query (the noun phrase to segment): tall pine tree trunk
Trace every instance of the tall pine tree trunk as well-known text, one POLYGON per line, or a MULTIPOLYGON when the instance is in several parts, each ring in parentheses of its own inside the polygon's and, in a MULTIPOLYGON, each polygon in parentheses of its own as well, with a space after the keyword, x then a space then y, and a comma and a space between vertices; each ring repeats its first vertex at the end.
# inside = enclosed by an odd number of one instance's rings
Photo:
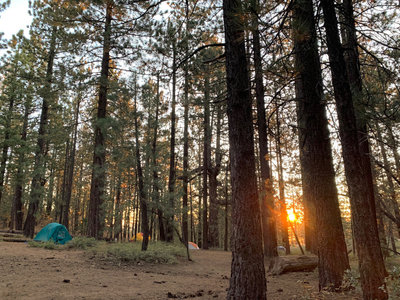
POLYGON ((39 131, 35 155, 34 169, 33 170, 31 187, 27 217, 24 224, 24 235, 28 237, 33 238, 36 222, 36 215, 38 211, 40 202, 44 192, 45 178, 45 164, 47 153, 48 115, 49 105, 52 97, 51 88, 53 73, 53 66, 56 53, 56 42, 57 28, 53 26, 52 30, 50 46, 47 61, 47 66, 45 82, 42 93, 42 104, 39 127, 39 131))
POLYGON ((28 120, 32 103, 32 99, 28 96, 25 102, 23 124, 21 134, 21 143, 20 147, 17 151, 18 160, 17 165, 17 171, 15 179, 15 184, 14 193, 11 211, 11 223, 10 229, 22 230, 23 220, 23 210, 22 212, 23 205, 22 200, 24 181, 25 183, 24 169, 26 145, 27 140, 28 120))
POLYGON ((342 145, 343 157, 345 168, 345 172, 349 190, 356 246, 359 262, 360 276, 364 299, 388 299, 384 279, 387 274, 384 265, 377 228, 373 188, 373 183, 368 174, 371 170, 370 165, 366 166, 363 159, 364 152, 360 140, 354 107, 352 94, 343 54, 343 49, 340 43, 337 18, 335 13, 334 0, 321 0, 324 17, 324 25, 326 32, 328 51, 329 57, 338 116, 339 122, 339 131, 342 145))
POLYGON ((98 239, 102 238, 104 227, 104 211, 103 204, 105 195, 106 175, 106 167, 105 163, 106 155, 105 143, 106 127, 105 121, 106 116, 109 74, 111 42, 111 25, 113 9, 113 0, 108 0, 106 6, 106 16, 104 28, 103 43, 103 51, 101 69, 97 114, 95 124, 95 133, 92 176, 91 183, 88 220, 87 235, 98 239))
POLYGON ((345 270, 350 269, 343 229, 335 180, 335 175, 326 114, 323 98, 321 69, 319 58, 312 0, 296 0, 293 7, 293 30, 296 76, 295 84, 296 88, 297 112, 299 133, 300 155, 303 189, 304 204, 314 211, 316 219, 311 218, 305 221, 308 228, 307 234, 312 234, 316 238, 308 237, 311 242, 310 251, 318 254, 319 288, 324 289, 337 290, 341 286, 345 270))
POLYGON ((202 188, 203 197, 202 228, 202 249, 208 249, 208 171, 210 166, 211 146, 210 112, 210 105, 209 107, 210 95, 209 96, 210 89, 209 85, 210 83, 210 79, 206 68, 204 82, 204 116, 203 125, 204 130, 203 151, 203 190, 202 188))
POLYGON ((170 149, 170 155, 169 178, 168 184, 169 202, 169 213, 167 217, 166 230, 166 242, 173 242, 174 222, 175 194, 176 169, 175 166, 175 146, 176 124, 176 74, 177 70, 176 63, 176 42, 174 39, 173 44, 173 51, 172 90, 171 118, 171 126, 170 149))
POLYGON ((136 164, 138 181, 139 195, 139 199, 141 218, 141 228, 143 235, 142 246, 141 250, 146 251, 148 247, 149 237, 148 210, 147 203, 147 197, 144 184, 144 179, 142 167, 141 162, 141 158, 139 138, 138 113, 137 109, 136 88, 136 78, 135 80, 135 131, 136 153, 136 164))
POLYGON ((249 77, 244 40, 244 20, 242 2, 238 0, 223 0, 223 8, 225 35, 226 71, 227 79, 227 110, 229 129, 229 136, 231 167, 232 197, 232 258, 230 283, 227 299, 266 299, 266 285, 262 239, 260 209, 257 188, 257 180, 255 172, 255 161, 252 116, 252 104, 250 90, 249 77))
MULTIPOLYGON (((185 78, 184 85, 184 135, 183 139, 184 143, 183 156, 183 184, 182 207, 182 235, 186 246, 188 242, 188 180, 189 158, 189 133, 188 129, 189 125, 189 68, 187 60, 184 66, 184 74, 185 78)), ((185 0, 186 34, 185 55, 188 56, 189 54, 189 36, 190 32, 189 17, 189 1, 185 0)))
POLYGON ((279 194, 280 210, 280 214, 281 234, 282 242, 285 248, 286 254, 290 254, 290 245, 288 227, 287 209, 285 195, 285 189, 283 175, 283 166, 281 146, 280 139, 280 119, 278 106, 276 106, 277 130, 276 138, 277 160, 278 178, 279 194))
POLYGON ((70 205, 72 192, 73 182, 75 163, 75 158, 78 128, 79 109, 80 103, 80 99, 76 99, 76 105, 74 115, 74 121, 73 134, 70 152, 68 157, 65 158, 69 160, 66 169, 67 173, 64 176, 66 177, 65 184, 65 191, 63 194, 63 203, 64 209, 61 223, 69 230, 69 219, 70 205))
POLYGON ((156 202, 157 207, 157 211, 159 230, 160 238, 161 242, 166 240, 165 231, 165 225, 163 213, 163 210, 160 203, 159 178, 157 170, 157 143, 159 115, 160 98, 159 87, 160 77, 158 73, 157 78, 157 91, 156 108, 155 123, 154 127, 152 145, 151 147, 153 166, 153 200, 155 204, 156 202))
POLYGON ((4 179, 8 157, 8 152, 10 145, 10 135, 11 127, 12 115, 14 107, 14 93, 12 92, 9 99, 9 105, 8 110, 5 117, 5 128, 4 139, 3 143, 1 160, 0 165, 0 205, 1 205, 4 186, 4 179))
POLYGON ((264 255, 269 258, 278 256, 277 247, 277 239, 276 222, 274 205, 272 181, 269 161, 270 161, 269 155, 267 125, 265 110, 264 95, 263 76, 261 50, 259 27, 258 21, 259 5, 258 0, 252 0, 253 14, 253 47, 254 57, 255 79, 255 86, 257 109, 257 123, 259 143, 259 155, 261 174, 261 207, 264 250, 264 255))
POLYGON ((223 116, 222 111, 222 106, 220 102, 216 106, 217 111, 216 122, 217 122, 216 129, 216 137, 215 160, 215 165, 209 169, 209 191, 210 189, 209 197, 210 201, 209 228, 209 239, 211 247, 219 247, 219 229, 218 214, 219 210, 218 197, 218 190, 219 182, 217 178, 220 172, 222 158, 221 147, 221 124, 223 116))

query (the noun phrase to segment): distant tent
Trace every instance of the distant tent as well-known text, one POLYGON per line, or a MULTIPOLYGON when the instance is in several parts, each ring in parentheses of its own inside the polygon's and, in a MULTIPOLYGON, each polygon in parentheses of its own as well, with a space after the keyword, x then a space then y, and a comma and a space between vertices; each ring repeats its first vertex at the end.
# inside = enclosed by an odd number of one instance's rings
POLYGON ((192 242, 188 242, 188 248, 191 250, 199 250, 199 249, 198 245, 192 242))
POLYGON ((41 230, 36 236, 33 241, 39 241, 46 242, 50 240, 58 244, 64 244, 72 239, 72 238, 67 229, 65 226, 58 223, 50 223, 41 229, 41 230))

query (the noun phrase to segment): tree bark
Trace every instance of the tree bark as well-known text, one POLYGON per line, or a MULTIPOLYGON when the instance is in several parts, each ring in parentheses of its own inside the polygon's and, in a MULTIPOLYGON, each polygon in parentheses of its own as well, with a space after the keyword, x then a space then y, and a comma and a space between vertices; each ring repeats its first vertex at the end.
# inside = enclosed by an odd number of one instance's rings
POLYGON ((14 193, 11 212, 11 224, 10 229, 22 230, 23 220, 23 204, 22 202, 23 188, 25 180, 24 172, 25 152, 26 148, 28 124, 28 120, 32 103, 32 99, 28 96, 25 102, 23 124, 21 134, 21 144, 19 150, 17 150, 18 158, 17 167, 17 171, 15 179, 15 184, 14 193))
POLYGON ((171 126, 170 149, 170 155, 169 178, 168 184, 169 202, 169 212, 167 217, 166 230, 166 242, 173 242, 174 222, 175 194, 176 169, 175 166, 175 146, 176 124, 176 74, 177 70, 176 63, 176 42, 174 39, 173 44, 173 49, 172 84, 172 93, 171 116, 171 126))
POLYGON ((387 274, 385 268, 381 251, 377 227, 373 189, 373 184, 371 178, 367 175, 371 170, 370 166, 366 166, 362 157, 365 153, 361 149, 359 136, 352 95, 343 54, 343 49, 340 43, 337 18, 335 12, 333 0, 322 0, 321 3, 323 11, 329 57, 338 116, 339 122, 339 130, 342 146, 346 177, 349 190, 357 253, 359 258, 359 266, 361 282, 364 299, 388 299, 384 279, 387 274))
POLYGON ((257 109, 257 123, 259 143, 261 178, 261 208, 264 251, 264 255, 269 258, 278 256, 277 247, 277 239, 276 222, 274 205, 272 181, 269 161, 270 161, 269 155, 267 125, 265 110, 264 95, 263 76, 261 50, 259 27, 258 21, 259 5, 258 0, 252 0, 253 20, 253 28, 252 32, 253 38, 254 65, 255 71, 255 86, 257 109))
POLYGON ((255 170, 255 162, 252 117, 252 104, 250 92, 249 77, 245 48, 244 31, 244 20, 242 2, 238 0, 223 0, 223 9, 225 36, 226 69, 227 83, 227 109, 229 129, 229 136, 231 167, 232 197, 232 253, 231 276, 227 299, 266 299, 266 284, 262 243, 262 238, 259 201, 258 202, 257 181, 255 170))
POLYGON ((284 244, 285 250, 287 255, 290 254, 290 245, 288 229, 287 210, 285 195, 285 189, 283 177, 283 168, 282 155, 280 139, 280 119, 278 106, 276 106, 277 130, 276 139, 277 159, 278 179, 279 191, 280 213, 281 233, 282 243, 284 244))
POLYGON ((216 121, 217 122, 216 129, 216 137, 215 160, 215 165, 210 167, 209 172, 209 188, 210 192, 209 197, 210 201, 209 226, 209 246, 214 247, 219 247, 219 229, 218 214, 219 210, 218 199, 218 190, 219 182, 217 178, 220 172, 222 156, 221 149, 221 122, 223 117, 221 104, 220 103, 216 105, 217 112, 216 121))
POLYGON ((209 105, 210 97, 209 95, 210 91, 209 83, 210 85, 210 80, 207 68, 205 72, 204 85, 204 118, 203 125, 204 130, 203 151, 203 187, 202 191, 203 195, 203 210, 202 215, 203 219, 202 226, 202 249, 208 249, 208 171, 210 167, 211 151, 211 140, 210 117, 210 109, 209 105))
POLYGON ((5 121, 5 129, 3 145, 1 160, 0 165, 0 205, 1 205, 4 186, 4 179, 8 157, 8 152, 10 145, 10 134, 11 128, 12 114, 14 107, 14 93, 12 92, 9 99, 9 105, 8 110, 6 114, 5 121))
POLYGON ((139 195, 139 199, 141 218, 141 228, 143 235, 142 247, 141 250, 146 251, 148 247, 149 237, 148 211, 147 202, 147 197, 144 185, 144 178, 141 163, 141 158, 139 138, 138 114, 137 108, 136 89, 136 78, 135 81, 135 130, 136 152, 136 162, 138 181, 139 195))
POLYGON ((57 27, 53 27, 52 30, 51 39, 47 62, 47 66, 45 82, 42 92, 42 104, 37 145, 35 153, 35 159, 31 187, 28 211, 23 230, 26 237, 33 238, 36 222, 36 214, 39 208, 40 201, 43 195, 43 191, 46 180, 45 179, 45 162, 47 154, 47 150, 48 116, 49 104, 52 98, 51 89, 53 74, 53 66, 56 53, 56 43, 57 27))
POLYGON ((307 235, 311 234, 317 238, 308 236, 311 243, 310 251, 318 254, 319 288, 323 289, 338 290, 341 286, 345 270, 350 269, 341 217, 335 179, 335 175, 326 114, 323 98, 321 69, 318 52, 313 5, 312 0, 296 0, 293 7, 293 34, 295 55, 297 112, 299 133, 300 155, 303 189, 304 206, 309 208, 308 217, 315 215, 316 219, 310 218, 305 221, 307 235))
MULTIPOLYGON (((186 246, 188 242, 188 189, 188 180, 189 158, 189 133, 188 129, 189 125, 189 68, 187 60, 184 66, 184 74, 185 78, 184 85, 184 134, 183 141, 184 139, 183 162, 183 184, 182 207, 182 236, 186 246)), ((190 32, 189 13, 189 1, 187 0, 185 2, 186 33, 185 56, 189 56, 189 36, 190 32)))
POLYGON ((111 43, 111 26, 113 10, 113 0, 108 0, 106 6, 106 16, 104 28, 103 43, 103 51, 101 69, 99 93, 96 122, 95 123, 95 136, 94 145, 93 164, 90 195, 89 204, 88 224, 87 235, 97 239, 101 239, 103 235, 104 225, 104 213, 103 204, 105 195, 106 175, 106 167, 105 163, 106 155, 105 143, 106 129, 106 116, 109 74, 111 43))
POLYGON ((157 170, 157 140, 159 123, 159 107, 160 103, 159 82, 160 78, 158 73, 157 75, 157 90, 156 107, 155 122, 153 134, 152 147, 151 152, 152 150, 153 170, 153 200, 157 206, 157 211, 159 230, 160 238, 161 242, 166 240, 165 229, 164 221, 163 210, 160 203, 159 178, 157 170))
POLYGON ((75 158, 76 148, 78 129, 78 123, 79 113, 80 99, 76 99, 76 105, 74 113, 74 121, 73 134, 70 152, 67 158, 68 162, 66 170, 65 179, 66 177, 65 184, 65 192, 63 193, 63 197, 62 201, 63 203, 64 209, 61 222, 68 230, 69 228, 69 219, 70 205, 72 193, 74 172, 75 164, 75 158))

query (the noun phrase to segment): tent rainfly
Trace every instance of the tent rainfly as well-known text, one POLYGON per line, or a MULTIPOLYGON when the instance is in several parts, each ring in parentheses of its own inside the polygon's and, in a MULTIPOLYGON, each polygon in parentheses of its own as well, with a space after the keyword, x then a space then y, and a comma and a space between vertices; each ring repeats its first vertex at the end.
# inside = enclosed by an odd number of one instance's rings
POLYGON ((199 250, 199 249, 198 245, 192 242, 188 242, 188 246, 189 250, 199 250))
POLYGON ((67 229, 65 226, 58 223, 50 223, 41 229, 41 230, 36 236, 33 241, 39 241, 46 242, 50 240, 58 244, 64 244, 72 239, 72 238, 67 229))

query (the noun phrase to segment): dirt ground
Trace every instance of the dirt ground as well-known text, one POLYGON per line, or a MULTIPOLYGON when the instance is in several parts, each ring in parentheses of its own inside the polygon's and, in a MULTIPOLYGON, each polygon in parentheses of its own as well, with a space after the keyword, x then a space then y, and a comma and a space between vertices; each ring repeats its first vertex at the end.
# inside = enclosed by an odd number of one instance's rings
MULTIPOLYGON (((30 247, 25 243, 18 243, 0 242, 0 299, 152 299, 184 298, 193 299, 225 299, 229 281, 231 256, 229 252, 200 250, 191 252, 193 262, 182 261, 173 265, 129 264, 114 265, 91 257, 89 253, 76 250, 67 250, 61 251, 30 247)), ((311 273, 294 273, 267 277, 268 299, 361 299, 360 294, 328 294, 318 293, 318 285, 317 272, 311 273)))

